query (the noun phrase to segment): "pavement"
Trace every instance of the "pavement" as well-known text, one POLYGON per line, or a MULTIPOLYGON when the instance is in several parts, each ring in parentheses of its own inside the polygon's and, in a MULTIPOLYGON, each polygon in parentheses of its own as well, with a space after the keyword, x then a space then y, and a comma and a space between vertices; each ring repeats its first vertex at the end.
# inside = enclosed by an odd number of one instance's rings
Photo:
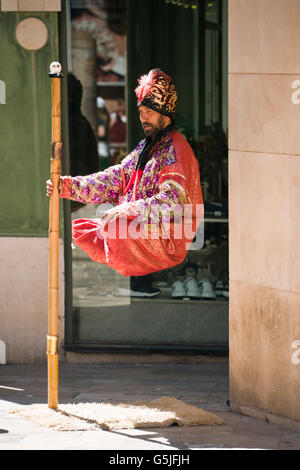
POLYGON ((114 432, 102 430, 76 431, 56 431, 33 423, 10 413, 12 409, 26 404, 47 403, 47 364, 29 365, 0 365, 0 450, 62 450, 153 451, 157 452, 182 450, 225 450, 229 449, 248 450, 300 450, 300 432, 264 420, 235 413, 228 407, 229 394, 228 363, 213 363, 160 363, 104 364, 60 364, 59 373, 59 403, 153 400, 163 396, 173 397, 217 414, 225 420, 226 424, 219 426, 196 426, 125 430, 114 432))

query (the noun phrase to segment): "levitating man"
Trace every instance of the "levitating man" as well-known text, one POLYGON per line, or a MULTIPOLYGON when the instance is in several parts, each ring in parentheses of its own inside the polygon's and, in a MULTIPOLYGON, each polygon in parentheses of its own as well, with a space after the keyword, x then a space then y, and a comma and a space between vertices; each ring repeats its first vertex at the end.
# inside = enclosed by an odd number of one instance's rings
MULTIPOLYGON (((125 276, 143 276, 178 265, 185 259, 203 214, 203 204, 198 163, 190 146, 184 137, 175 130, 175 118, 177 101, 177 93, 173 80, 161 70, 155 69, 139 78, 136 90, 137 104, 140 120, 146 137, 137 146, 121 163, 87 176, 61 177, 59 190, 61 197, 85 203, 100 204, 107 203, 116 204, 100 218, 74 220, 72 224, 72 235, 75 244, 86 252, 93 261, 106 264, 125 276)), ((47 195, 51 194, 52 182, 47 180, 47 195)))

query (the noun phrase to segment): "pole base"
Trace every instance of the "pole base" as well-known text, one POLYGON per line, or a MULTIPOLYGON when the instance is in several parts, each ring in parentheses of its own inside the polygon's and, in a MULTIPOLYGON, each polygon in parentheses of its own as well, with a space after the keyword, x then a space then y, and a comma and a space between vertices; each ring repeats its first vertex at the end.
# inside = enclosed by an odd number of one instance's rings
POLYGON ((59 408, 58 407, 58 354, 48 354, 48 408, 55 409, 59 408))

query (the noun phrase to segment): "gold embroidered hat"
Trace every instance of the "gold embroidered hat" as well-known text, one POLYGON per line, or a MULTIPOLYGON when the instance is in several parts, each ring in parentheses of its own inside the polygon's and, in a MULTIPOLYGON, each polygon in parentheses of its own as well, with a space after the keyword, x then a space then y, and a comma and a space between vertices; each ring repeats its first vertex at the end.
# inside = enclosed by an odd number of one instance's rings
POLYGON ((174 82, 169 76, 159 69, 153 69, 146 75, 142 75, 138 80, 139 85, 135 90, 138 101, 137 106, 143 105, 149 107, 162 114, 168 116, 173 120, 174 120, 176 112, 176 107, 178 99, 174 82))

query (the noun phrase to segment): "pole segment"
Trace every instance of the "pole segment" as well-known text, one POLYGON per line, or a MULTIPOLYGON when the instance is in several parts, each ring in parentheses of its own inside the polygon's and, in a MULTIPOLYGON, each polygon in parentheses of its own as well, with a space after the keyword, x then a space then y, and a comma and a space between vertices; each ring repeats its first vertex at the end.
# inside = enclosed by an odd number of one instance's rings
POLYGON ((49 258, 48 287, 48 324, 47 347, 48 371, 48 407, 52 409, 57 409, 58 405, 58 269, 59 247, 59 184, 61 172, 61 151, 62 147, 61 136, 61 66, 57 61, 50 64, 50 74, 52 85, 52 130, 51 153, 51 167, 50 171, 53 190, 49 199, 49 258))

